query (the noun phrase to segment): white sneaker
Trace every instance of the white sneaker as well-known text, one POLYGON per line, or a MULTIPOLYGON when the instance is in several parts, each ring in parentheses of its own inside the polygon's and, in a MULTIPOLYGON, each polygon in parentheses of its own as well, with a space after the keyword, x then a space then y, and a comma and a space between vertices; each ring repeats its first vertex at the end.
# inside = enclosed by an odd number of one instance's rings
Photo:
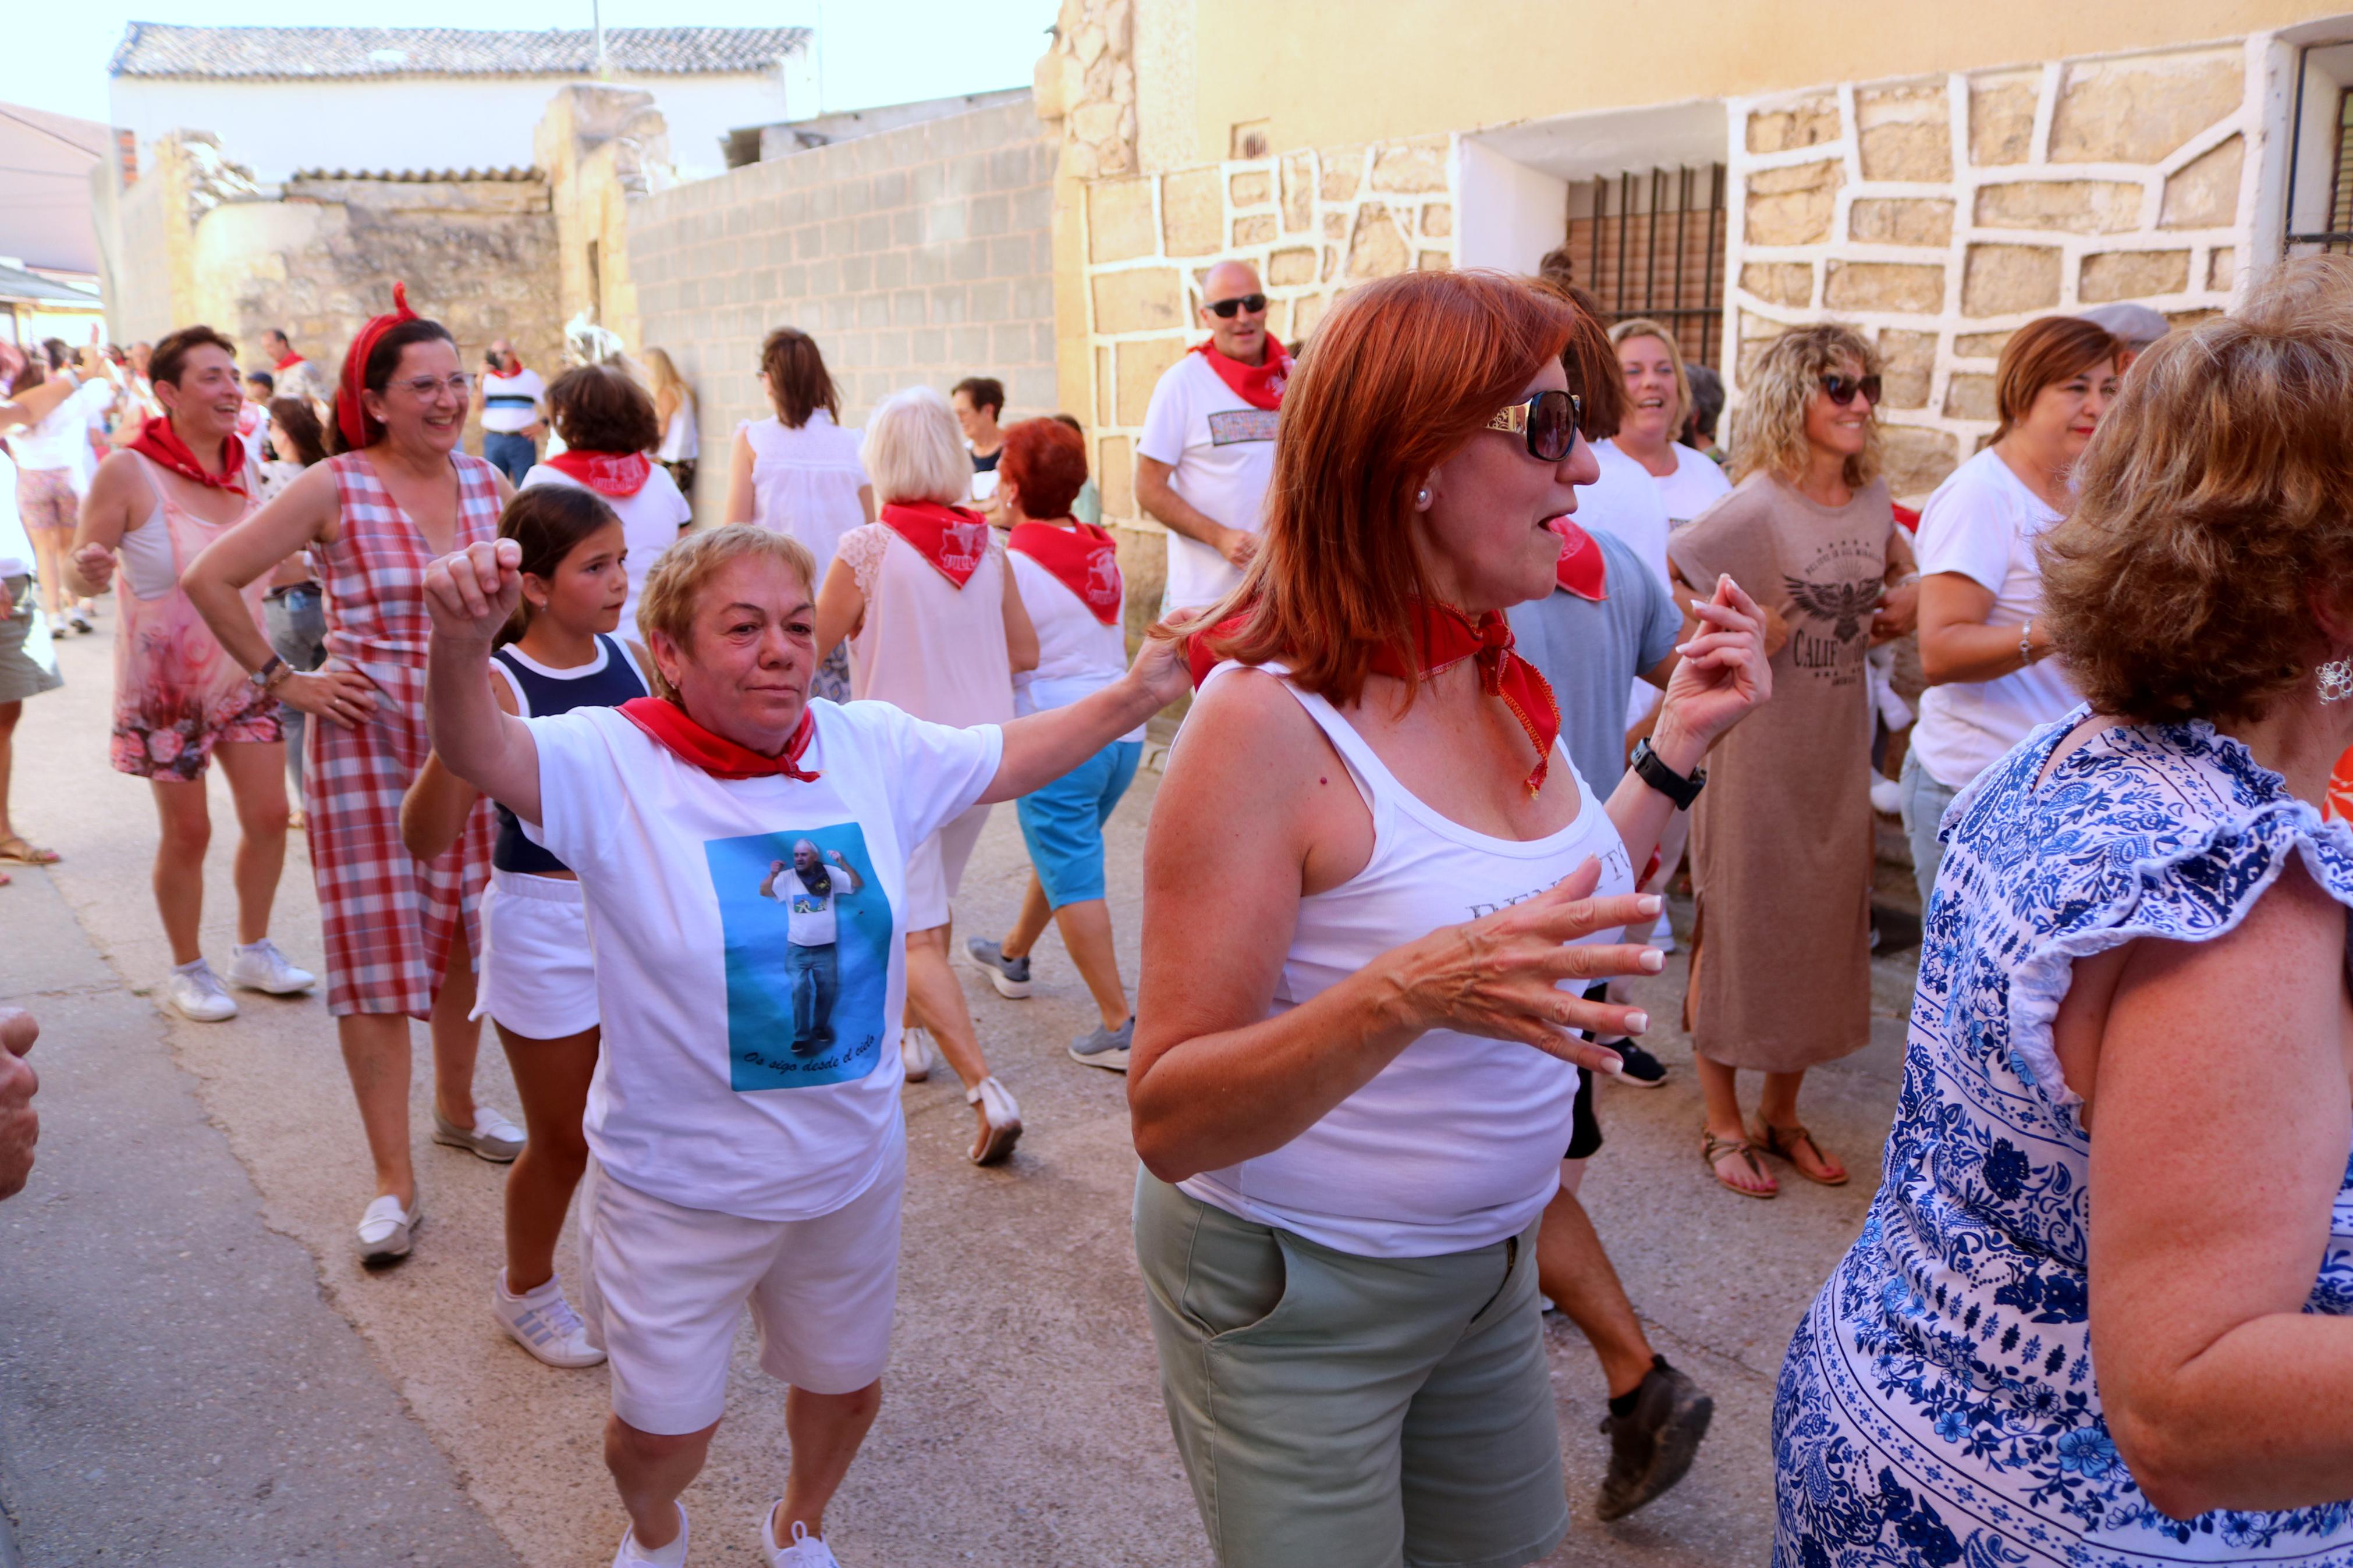
POLYGON ((1874 776, 1870 787, 1871 802, 1874 811, 1880 815, 1892 817, 1900 816, 1902 796, 1900 784, 1896 781, 1874 776))
POLYGON ((680 1533, 669 1545, 652 1552, 639 1548, 635 1542, 633 1529, 626 1531, 613 1560, 612 1568, 682 1568, 686 1561, 690 1527, 687 1512, 681 1503, 677 1505, 680 1518, 680 1533))
POLYGON ((590 1342, 586 1325, 561 1291, 560 1278, 552 1277, 545 1284, 519 1297, 508 1292, 505 1271, 501 1269, 493 1291, 493 1317, 507 1333, 539 1361, 554 1367, 579 1368, 599 1364, 607 1359, 605 1351, 590 1342))
POLYGON ((227 976, 230 984, 278 995, 294 994, 310 990, 317 984, 315 975, 290 963, 268 937, 257 942, 234 948, 227 976))
POLYGON ((913 1084, 926 1081, 930 1074, 931 1038, 927 1031, 918 1026, 905 1025, 902 1028, 900 1046, 904 1080, 913 1084))
POLYGON ((372 1265, 388 1264, 408 1255, 412 1247, 414 1232, 421 1226, 423 1215, 421 1198, 404 1207, 396 1197, 386 1194, 370 1202, 356 1230, 362 1262, 372 1265))
POLYGON ((239 1010, 235 1000, 230 996, 206 962, 201 958, 188 965, 174 969, 166 984, 166 997, 173 1007, 189 1020, 209 1022, 234 1019, 239 1010))
POLYGON ((772 1503, 763 1513, 761 1535, 762 1546, 771 1568, 842 1568, 822 1538, 809 1536, 804 1524, 796 1520, 791 1526, 792 1538, 789 1543, 779 1548, 773 1532, 776 1503, 772 1503))

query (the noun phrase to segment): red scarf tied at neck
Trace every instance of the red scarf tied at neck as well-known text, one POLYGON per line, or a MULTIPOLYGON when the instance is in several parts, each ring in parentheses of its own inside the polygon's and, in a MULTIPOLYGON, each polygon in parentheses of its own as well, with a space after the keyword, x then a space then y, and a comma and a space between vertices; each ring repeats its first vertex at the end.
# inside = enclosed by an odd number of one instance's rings
POLYGON ((986 556, 990 526, 979 512, 931 501, 893 501, 881 507, 879 520, 918 551, 930 564, 959 589, 965 585, 986 556))
POLYGON ((610 498, 623 499, 638 493, 650 475, 651 462, 641 453, 599 453, 575 449, 546 458, 545 463, 586 488, 610 498))
POLYGON ((814 782, 820 776, 817 772, 801 770, 797 764, 814 738, 813 713, 805 709, 799 723, 782 754, 772 758, 705 729, 670 700, 649 696, 634 699, 620 705, 619 711, 648 736, 687 763, 723 781, 779 776, 801 782, 814 782))
MULTIPOLYGON (((1488 610, 1475 621, 1450 605, 1430 606, 1418 601, 1411 608, 1423 654, 1418 668, 1409 667, 1388 645, 1377 647, 1369 664, 1372 671, 1398 679, 1423 680, 1469 658, 1477 660, 1480 687, 1485 695, 1500 699, 1519 723, 1537 752, 1537 763, 1523 783, 1533 797, 1546 779, 1560 721, 1556 700, 1549 683, 1534 665, 1515 653, 1514 634, 1503 611, 1488 610)), ((1190 636, 1187 644, 1188 665, 1197 689, 1219 660, 1207 645, 1238 631, 1248 618, 1245 612, 1190 636)))
POLYGON ((1008 546, 1033 559, 1079 598, 1103 626, 1117 623, 1122 607, 1123 580, 1117 564, 1115 544, 1105 529, 1082 522, 1065 528, 1027 520, 1012 529, 1008 546))
POLYGON ((1293 366, 1293 358, 1271 331, 1265 333, 1263 363, 1253 366, 1226 354, 1208 340, 1194 346, 1190 352, 1201 353, 1209 366, 1235 395, 1251 406, 1264 411, 1279 411, 1287 382, 1293 366))
POLYGON ((128 447, 166 468, 198 484, 236 493, 248 496, 242 443, 234 434, 224 440, 221 457, 222 473, 208 472, 168 419, 149 417, 142 424, 140 435, 128 447))
POLYGON ((275 363, 274 371, 282 374, 294 365, 306 363, 304 356, 290 351, 288 354, 275 363))
POLYGON ((347 351, 341 368, 333 412, 346 448, 358 449, 369 444, 366 416, 363 403, 367 360, 385 333, 402 322, 417 318, 408 305, 404 282, 396 280, 393 286, 394 310, 371 319, 356 336, 347 351))

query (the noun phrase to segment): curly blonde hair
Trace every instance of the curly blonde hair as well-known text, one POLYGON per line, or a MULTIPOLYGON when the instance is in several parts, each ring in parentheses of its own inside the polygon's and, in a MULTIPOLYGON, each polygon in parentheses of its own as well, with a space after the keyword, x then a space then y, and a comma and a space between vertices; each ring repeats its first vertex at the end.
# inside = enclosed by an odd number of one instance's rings
POLYGON ((2325 591, 2344 604, 2353 568, 2353 260, 2330 255, 2291 261, 2269 277, 2237 312, 2168 335, 2137 359, 2076 468, 2081 495, 2074 513, 2040 540, 2044 605, 2052 636, 2079 689, 2098 710, 2143 722, 2258 717, 2279 697, 2313 679, 2313 666, 2340 654, 2316 622, 2312 595, 2325 591))
MULTIPOLYGON (((1809 403, 1819 392, 1821 375, 1844 373, 1851 363, 1862 374, 1877 374, 1882 366, 1876 349, 1853 328, 1841 322, 1821 322, 1794 328, 1770 342, 1751 374, 1743 378, 1738 438, 1735 445, 1733 478, 1737 481, 1760 471, 1794 485, 1808 468, 1810 447, 1804 430, 1809 403)), ((1843 481, 1859 489, 1879 476, 1882 458, 1878 409, 1874 406, 1863 450, 1844 462, 1843 481)))

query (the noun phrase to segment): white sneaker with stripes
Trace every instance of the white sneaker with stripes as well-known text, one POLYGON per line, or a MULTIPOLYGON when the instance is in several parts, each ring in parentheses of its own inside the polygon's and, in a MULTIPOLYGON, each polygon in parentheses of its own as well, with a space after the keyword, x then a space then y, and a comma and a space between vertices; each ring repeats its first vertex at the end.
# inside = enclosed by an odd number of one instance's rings
POLYGON ((493 1293, 493 1314, 501 1328, 531 1354, 546 1364, 563 1368, 580 1368, 599 1364, 607 1359, 606 1351, 592 1342, 586 1326, 562 1293, 560 1277, 553 1277, 544 1284, 519 1297, 508 1292, 504 1269, 501 1270, 493 1293))

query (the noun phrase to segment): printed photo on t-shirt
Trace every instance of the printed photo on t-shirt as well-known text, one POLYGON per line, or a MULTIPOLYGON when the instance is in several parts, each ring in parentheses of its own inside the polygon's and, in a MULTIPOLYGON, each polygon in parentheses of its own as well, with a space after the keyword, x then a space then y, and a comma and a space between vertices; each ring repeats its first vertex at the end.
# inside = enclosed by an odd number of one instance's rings
POLYGON ((1241 442, 1271 442, 1275 440, 1280 411, 1251 409, 1214 411, 1206 416, 1213 447, 1220 447, 1241 442))
POLYGON ((860 1079, 874 1069, 882 1046, 893 915, 874 872, 860 825, 850 822, 818 828, 710 840, 704 846, 723 931, 732 1087, 740 1091, 806 1088, 860 1079))

